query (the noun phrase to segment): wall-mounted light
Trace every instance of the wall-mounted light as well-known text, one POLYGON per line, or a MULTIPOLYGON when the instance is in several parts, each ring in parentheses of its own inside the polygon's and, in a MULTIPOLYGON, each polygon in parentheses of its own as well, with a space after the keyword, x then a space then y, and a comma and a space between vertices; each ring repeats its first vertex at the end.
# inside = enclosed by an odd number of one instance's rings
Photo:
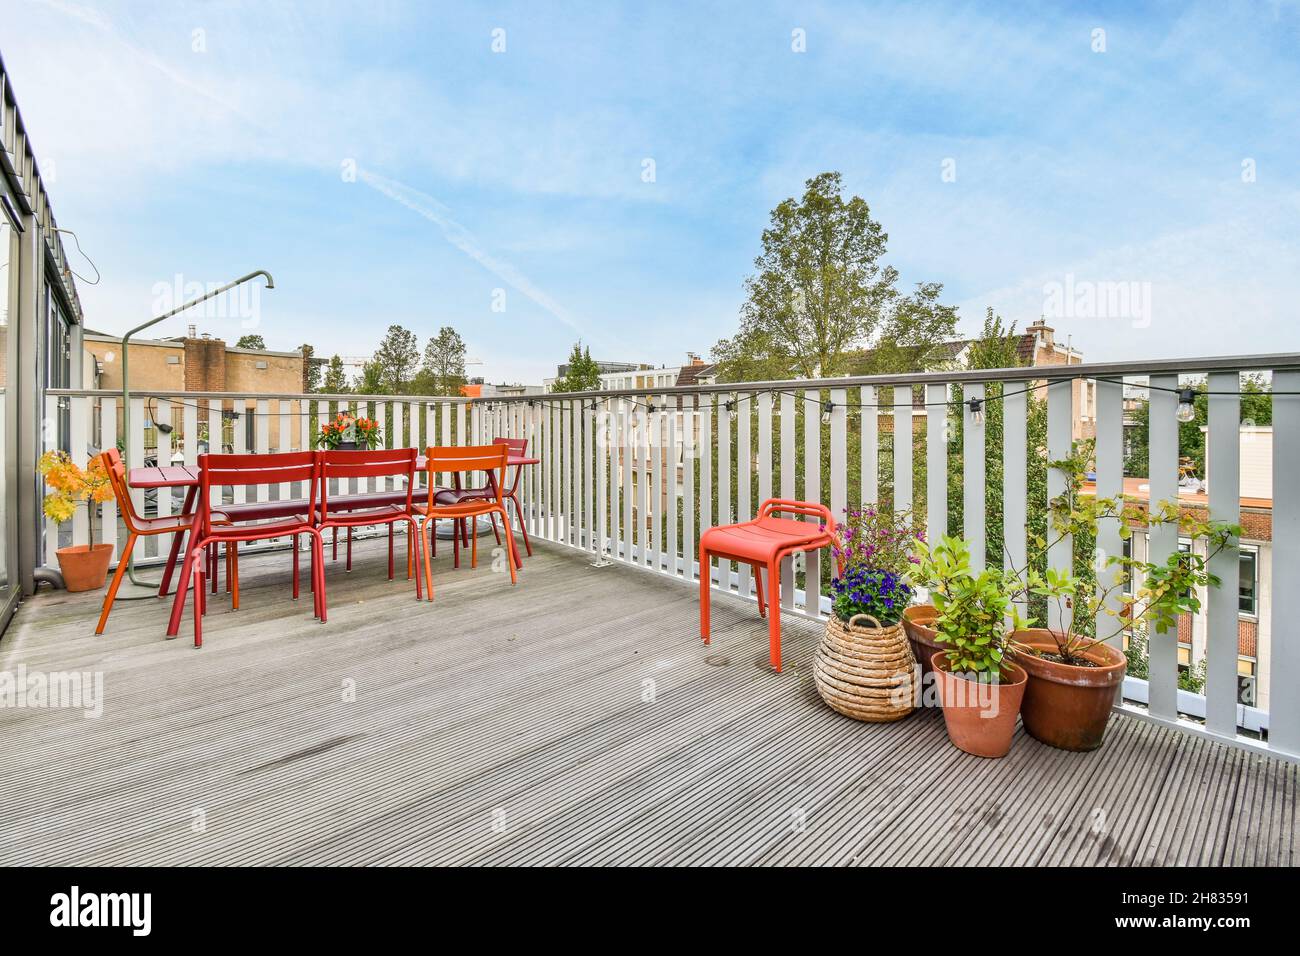
POLYGON ((1182 423, 1192 422, 1195 418, 1195 390, 1190 388, 1180 389, 1176 416, 1177 420, 1182 423))

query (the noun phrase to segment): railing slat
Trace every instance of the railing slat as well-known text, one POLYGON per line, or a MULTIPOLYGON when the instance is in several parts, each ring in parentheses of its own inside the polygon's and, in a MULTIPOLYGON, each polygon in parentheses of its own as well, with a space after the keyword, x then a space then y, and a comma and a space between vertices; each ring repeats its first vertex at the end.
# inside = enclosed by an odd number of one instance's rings
POLYGON ((1296 622, 1300 620, 1300 496, 1288 492, 1300 471, 1300 371, 1277 371, 1273 377, 1273 481, 1274 493, 1272 522, 1272 604, 1269 691, 1269 744, 1271 748, 1292 755, 1300 755, 1300 641, 1295 634, 1296 622))
MULTIPOLYGON (((1053 382, 1048 385, 1047 434, 1047 462, 1065 459, 1071 454, 1073 441, 1073 381, 1067 379, 1053 382)), ((1049 568, 1068 572, 1073 570, 1073 542, 1071 536, 1061 536, 1049 526, 1047 530, 1048 546, 1047 563, 1049 568)), ((1049 502, 1064 493, 1067 486, 1067 476, 1062 470, 1048 466, 1047 474, 1047 493, 1049 502)), ((1067 625, 1064 619, 1065 609, 1056 601, 1048 601, 1048 626, 1053 629, 1062 629, 1067 625)))
POLYGON ((879 410, 876 406, 878 390, 873 386, 862 386, 859 393, 861 442, 860 447, 860 498, 854 505, 877 504, 879 495, 879 410))
MULTIPOLYGON (((73 460, 78 467, 83 468, 87 465, 88 448, 90 444, 91 398, 82 396, 69 399, 70 426, 69 439, 73 460)), ((78 506, 73 516, 73 544, 90 544, 89 529, 89 508, 95 506, 90 501, 78 506)))
POLYGON ((623 561, 634 563, 635 549, 640 542, 640 537, 635 531, 634 512, 639 514, 635 499, 637 480, 635 473, 638 438, 637 424, 635 419, 636 407, 633 401, 623 398, 620 402, 620 452, 623 500, 623 561))
MULTIPOLYGON (((731 440, 732 416, 740 417, 740 407, 737 397, 733 396, 733 411, 728 411, 724 406, 719 410, 718 417, 717 513, 716 524, 720 526, 731 523, 731 440)), ((725 590, 730 590, 731 570, 730 562, 724 559, 718 559, 718 585, 725 590)))
POLYGON ((900 385, 893 388, 894 484, 893 507, 895 511, 911 509, 913 501, 913 390, 911 385, 900 385))
POLYGON ((582 408, 583 439, 582 443, 583 487, 584 496, 583 511, 584 526, 583 545, 586 550, 598 553, 603 548, 602 523, 597 520, 594 492, 595 484, 595 473, 598 466, 594 456, 593 442, 595 422, 595 413, 590 402, 583 401, 582 408))
MULTIPOLYGON (((1124 449, 1124 386, 1118 382, 1098 381, 1095 385, 1097 494, 1102 497, 1114 497, 1123 492, 1124 449)), ((1124 569, 1120 567, 1103 568, 1107 558, 1122 555, 1123 544, 1119 519, 1113 518, 1100 521, 1097 535, 1099 585, 1107 590, 1095 621, 1096 633, 1103 638, 1112 635, 1108 642, 1122 651, 1123 635, 1118 615, 1122 607, 1124 569)))
POLYGON ((697 509, 696 486, 696 464, 698 453, 697 433, 698 419, 696 412, 697 396, 690 395, 683 398, 682 420, 684 429, 682 454, 683 466, 683 576, 688 582, 695 578, 694 565, 697 549, 697 533, 695 521, 697 509))
POLYGON ((968 403, 972 400, 985 400, 985 387, 982 382, 964 385, 962 406, 958 408, 963 424, 963 533, 970 547, 972 569, 978 572, 986 567, 987 554, 986 535, 986 486, 985 425, 983 417, 973 414, 968 403))
POLYGON ((667 572, 676 577, 678 570, 678 555, 679 495, 678 472, 680 461, 680 447, 678 401, 675 397, 670 399, 665 396, 663 400, 667 411, 667 422, 668 436, 665 448, 666 466, 665 480, 668 492, 667 525, 667 572))
POLYGON ((925 389, 927 428, 926 440, 927 448, 926 532, 928 542, 937 543, 948 531, 948 407, 942 403, 948 401, 949 387, 946 383, 928 384, 925 389))
MULTIPOLYGON (((118 510, 115 496, 109 498, 103 505, 101 511, 101 542, 113 544, 115 548, 112 559, 114 566, 120 559, 125 540, 119 541, 118 534, 118 510)), ((100 424, 101 451, 116 447, 118 434, 117 399, 106 397, 101 399, 100 424)))
MULTIPOLYGON (((1174 374, 1150 377, 1149 426, 1149 501, 1152 506, 1163 500, 1177 500, 1179 448, 1176 415, 1177 394, 1167 389, 1177 389, 1178 379, 1174 374)), ((1178 640, 1176 630, 1172 632, 1153 630, 1148 636, 1149 669, 1148 684, 1148 709, 1153 716, 1171 720, 1177 717, 1178 640)), ((1152 526, 1148 535, 1149 561, 1162 565, 1177 549, 1178 541, 1177 528, 1167 524, 1152 526)))
MULTIPOLYGON (((1003 566, 1023 573, 1027 563, 1027 500, 1028 486, 1027 463, 1027 419, 1028 397, 1023 384, 1003 381, 1001 385, 1003 426, 1002 446, 1003 466, 1003 566)), ((1027 613, 1027 600, 1021 599, 1016 602, 1022 616, 1027 613)))
MULTIPOLYGON (((751 439, 752 397, 749 393, 737 394, 736 490, 736 512, 733 520, 738 523, 750 520, 753 516, 751 498, 752 452, 751 439)), ((738 562, 738 593, 748 598, 751 594, 751 571, 749 565, 738 562)))
POLYGON ((843 389, 832 389, 829 400, 833 403, 829 433, 830 449, 830 507, 833 518, 837 522, 844 520, 847 503, 847 429, 848 411, 846 406, 847 392, 843 389))
MULTIPOLYGON (((1238 617, 1239 541, 1235 538, 1220 553, 1209 560, 1208 571, 1220 578, 1221 586, 1207 588, 1206 687, 1206 720, 1209 731, 1233 738, 1237 732, 1237 701, 1238 617)), ((1208 376, 1207 469, 1209 519, 1235 524, 1240 523, 1240 396, 1240 376, 1236 373, 1215 373, 1208 376)))
POLYGON ((660 399, 656 396, 648 396, 647 403, 655 411, 647 411, 649 465, 647 475, 647 483, 649 530, 648 540, 647 563, 656 570, 662 570, 664 499, 663 425, 664 419, 660 399))
MULTIPOLYGON (((796 461, 798 454, 795 443, 796 429, 796 397, 791 393, 781 392, 780 400, 780 496, 788 500, 797 498, 796 477, 796 461)), ((781 574, 781 601, 783 607, 793 611, 796 607, 795 590, 794 558, 789 556, 783 560, 781 574)))
MULTIPOLYGON (((818 391, 805 391, 803 403, 805 450, 805 482, 804 501, 822 502, 821 449, 821 408, 818 391)), ((812 616, 818 616, 820 612, 821 579, 820 574, 820 551, 805 552, 805 612, 812 616)), ((806 516, 805 521, 816 522, 816 518, 806 516)))

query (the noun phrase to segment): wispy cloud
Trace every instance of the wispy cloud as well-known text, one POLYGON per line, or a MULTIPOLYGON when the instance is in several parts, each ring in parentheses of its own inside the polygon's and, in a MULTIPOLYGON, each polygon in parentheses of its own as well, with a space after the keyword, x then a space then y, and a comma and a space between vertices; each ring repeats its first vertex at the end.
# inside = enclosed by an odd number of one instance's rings
POLYGON ((414 188, 363 169, 358 171, 358 178, 367 185, 384 195, 400 203, 436 225, 449 243, 581 336, 587 336, 587 330, 572 314, 515 267, 488 252, 470 231, 452 218, 447 207, 431 196, 414 188))

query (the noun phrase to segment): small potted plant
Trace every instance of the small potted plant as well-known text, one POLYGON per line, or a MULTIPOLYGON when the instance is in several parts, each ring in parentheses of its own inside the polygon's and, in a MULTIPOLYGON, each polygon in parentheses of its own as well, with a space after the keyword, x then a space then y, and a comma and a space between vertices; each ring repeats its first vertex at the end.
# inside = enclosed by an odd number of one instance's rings
POLYGON ((937 612, 933 625, 943 649, 930 658, 951 743, 965 752, 984 757, 1003 757, 1009 752, 1027 681, 1027 673, 1013 662, 1009 623, 1017 628, 1023 625, 1013 600, 1019 580, 1007 570, 985 569, 977 573, 971 568, 969 548, 963 539, 946 536, 932 547, 923 541, 917 543, 921 579, 929 584, 937 612))
POLYGON ((339 412, 335 418, 321 426, 316 442, 317 446, 330 450, 355 450, 359 448, 374 449, 381 443, 378 424, 375 420, 364 417, 355 417, 346 412, 339 412))
POLYGON ((1036 594, 1057 606, 1060 629, 1022 627, 1012 636, 1020 653, 1017 659, 1030 676, 1021 713, 1028 734, 1054 747, 1078 752, 1100 747, 1114 702, 1128 665, 1122 649, 1108 642, 1135 628, 1175 629, 1181 613, 1196 613, 1201 608, 1196 588, 1219 584, 1219 579, 1209 571, 1209 561, 1242 532, 1239 526, 1200 518, 1171 501, 1161 501, 1148 510, 1123 498, 1081 494, 1087 449, 1069 459, 1051 464, 1067 474, 1067 490, 1049 502, 1050 541, 1041 539, 1022 574, 1023 595, 1036 594), (1098 562, 1095 586, 1076 574, 1052 569, 1040 573, 1033 567, 1053 544, 1085 535, 1094 540, 1102 519, 1117 520, 1122 538, 1130 538, 1135 527, 1145 529, 1164 524, 1177 526, 1179 537, 1193 542, 1189 552, 1175 552, 1160 564, 1112 554, 1098 562), (1117 610, 1109 599, 1129 581, 1140 582, 1133 594, 1120 596, 1117 610), (1098 629, 1098 620, 1114 620, 1114 627, 1098 629))
POLYGON ((912 545, 915 539, 910 511, 896 512, 868 506, 847 512, 845 519, 836 525, 832 548, 839 571, 831 586, 832 612, 814 661, 814 682, 822 698, 836 711, 861 720, 879 722, 897 720, 913 711, 917 695, 915 660, 899 621, 914 592, 907 578, 914 564, 912 545))
POLYGON ((85 469, 80 468, 65 451, 51 451, 43 454, 38 463, 38 470, 51 490, 43 500, 43 513, 58 525, 74 517, 80 502, 87 502, 89 545, 73 545, 56 550, 56 555, 67 591, 74 592, 94 590, 104 586, 114 546, 108 543, 94 544, 99 504, 113 498, 112 485, 99 455, 93 456, 85 469))

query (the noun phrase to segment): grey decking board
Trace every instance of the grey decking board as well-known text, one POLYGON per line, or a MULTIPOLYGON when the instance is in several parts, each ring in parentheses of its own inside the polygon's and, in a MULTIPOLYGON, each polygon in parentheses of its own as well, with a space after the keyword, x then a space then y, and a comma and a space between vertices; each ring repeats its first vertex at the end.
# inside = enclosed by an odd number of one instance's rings
POLYGON ((866 725, 834 715, 817 699, 809 677, 817 626, 790 618, 785 629, 786 673, 777 676, 753 665, 766 654, 766 626, 748 602, 716 597, 713 646, 698 643, 695 590, 639 570, 590 568, 579 554, 542 546, 512 589, 505 575, 451 568, 445 552, 435 569, 437 602, 419 606, 405 577, 386 581, 383 543, 358 546, 354 573, 329 568, 330 624, 312 621, 309 592, 289 608, 287 555, 248 558, 242 569, 243 610, 231 613, 224 594, 211 597, 203 651, 191 649, 188 618, 178 641, 160 640, 165 602, 120 604, 104 638, 90 636, 98 603, 94 595, 42 595, 22 607, 0 649, 0 666, 105 670, 113 706, 98 723, 61 711, 0 712, 0 862, 305 863, 975 863, 1294 862, 1296 767, 1117 716, 1104 749, 1088 756, 1052 751, 1019 732, 1010 758, 983 762, 949 746, 939 715, 916 715, 894 725, 866 725), (1116 843, 1104 850, 1086 829, 1093 804, 1107 809, 1116 843), (660 699, 646 706, 634 695, 653 662, 660 699), (490 810, 497 804, 516 809, 504 834, 490 834, 490 810), (189 832, 189 809, 200 801, 210 813, 208 833, 189 832), (341 678, 358 680, 358 703, 341 704, 341 678), (789 810, 797 804, 808 812, 805 832, 794 833, 789 810), (712 654, 731 658, 724 668, 703 663, 712 654))

